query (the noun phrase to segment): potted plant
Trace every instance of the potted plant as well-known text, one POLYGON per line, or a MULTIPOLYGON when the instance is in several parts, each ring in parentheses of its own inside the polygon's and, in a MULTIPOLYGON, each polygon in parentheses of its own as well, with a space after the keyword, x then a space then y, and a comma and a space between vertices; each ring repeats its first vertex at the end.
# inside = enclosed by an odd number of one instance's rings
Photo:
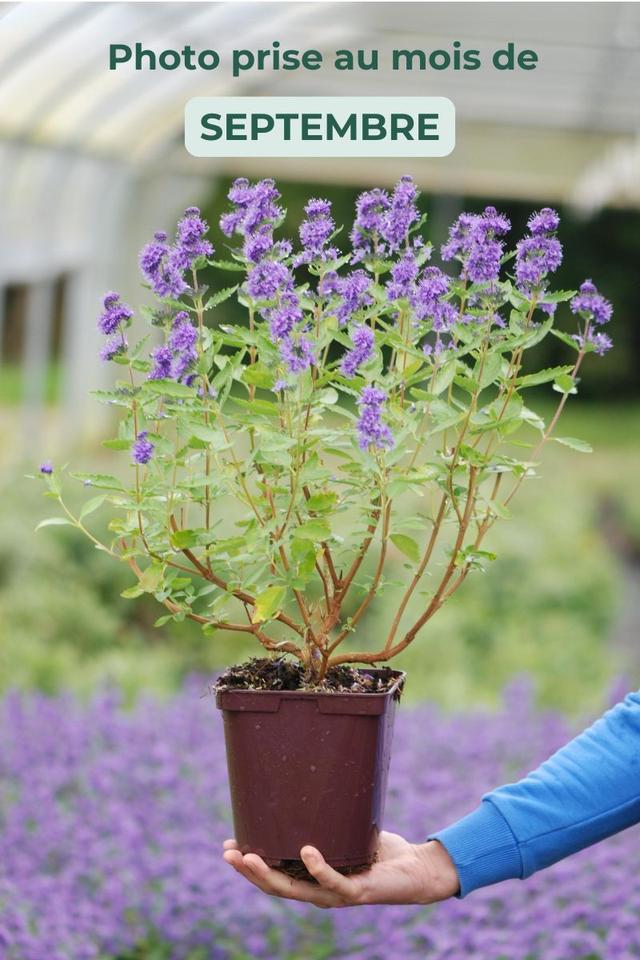
POLYGON ((45 523, 69 522, 93 540, 97 548, 128 564, 135 578, 125 596, 154 595, 166 609, 157 626, 190 617, 209 635, 221 631, 249 634, 262 646, 262 657, 231 667, 217 682, 217 702, 224 716, 235 825, 238 844, 295 873, 299 850, 304 843, 317 845, 333 865, 348 871, 371 863, 382 816, 393 716, 405 675, 388 667, 470 575, 494 559, 484 540, 526 478, 534 476, 541 448, 551 439, 585 452, 586 443, 553 433, 588 352, 604 353, 612 344, 601 328, 611 317, 611 306, 588 280, 576 291, 551 292, 548 280, 562 260, 558 215, 547 207, 531 215, 526 235, 507 253, 508 220, 493 207, 457 218, 440 253, 450 272, 433 264, 412 179, 404 176, 391 193, 376 188, 360 195, 349 240, 340 237, 327 200, 309 199, 295 249, 276 235, 285 215, 274 181, 235 180, 220 225, 230 244, 224 259, 216 259, 198 208, 187 208, 173 240, 159 232, 140 254, 140 268, 156 300, 139 311, 155 332, 155 343, 127 343, 133 312, 116 293, 107 293, 98 324, 106 338, 102 356, 123 368, 123 378, 97 398, 121 411, 117 436, 103 445, 125 453, 132 465, 130 482, 105 474, 74 474, 97 492, 77 515, 66 506, 59 472, 48 462, 40 470, 64 514, 45 523), (387 566, 404 561, 402 588, 387 636, 376 636, 375 620, 368 618, 388 580, 387 566), (550 334, 574 351, 570 363, 548 369, 529 369, 524 355, 550 334), (557 410, 546 423, 526 402, 528 390, 546 383, 558 393, 557 410), (247 313, 244 326, 216 323, 216 307, 234 296, 247 313), (108 506, 112 539, 103 543, 90 531, 90 516, 108 506), (556 328, 556 307, 565 300, 578 322, 573 334, 556 328), (204 268, 209 275, 238 275, 238 283, 209 291, 201 279, 204 268))

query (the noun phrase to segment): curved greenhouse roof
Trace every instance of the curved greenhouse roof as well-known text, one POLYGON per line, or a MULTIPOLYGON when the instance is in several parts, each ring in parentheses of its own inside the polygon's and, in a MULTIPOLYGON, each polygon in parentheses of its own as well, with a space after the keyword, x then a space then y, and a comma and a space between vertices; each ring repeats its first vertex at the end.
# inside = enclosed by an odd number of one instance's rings
MULTIPOLYGON (((59 3, 4 3, 0 11, 0 286, 46 284, 63 274, 67 277, 63 346, 67 400, 75 405, 96 370, 86 359, 95 354, 95 332, 85 318, 94 316, 97 292, 117 281, 125 294, 132 290, 136 251, 151 232, 174 216, 184 202, 201 198, 213 176, 243 174, 350 183, 392 183, 408 164, 395 160, 202 160, 189 157, 183 146, 183 106, 192 95, 345 95, 345 76, 329 68, 316 72, 251 71, 232 79, 227 64, 232 47, 260 48, 278 39, 283 47, 319 49, 327 58, 338 48, 379 49, 380 70, 349 73, 348 94, 445 95, 454 101, 457 113, 457 147, 449 158, 411 161, 411 171, 424 190, 455 195, 491 195, 553 202, 574 201, 587 210, 605 204, 640 206, 640 57, 640 5, 631 3, 493 3, 59 3), (223 55, 218 70, 136 71, 130 62, 114 71, 108 70, 108 43, 135 44, 138 40, 150 49, 213 48, 223 55), (454 70, 393 72, 388 67, 391 49, 451 50, 453 41, 482 52, 484 67, 472 73, 454 70), (492 52, 507 41, 536 50, 541 60, 537 70, 503 73, 486 66, 492 52)), ((24 335, 34 374, 44 361, 36 334, 24 335)), ((46 298, 30 311, 35 325, 46 298)))

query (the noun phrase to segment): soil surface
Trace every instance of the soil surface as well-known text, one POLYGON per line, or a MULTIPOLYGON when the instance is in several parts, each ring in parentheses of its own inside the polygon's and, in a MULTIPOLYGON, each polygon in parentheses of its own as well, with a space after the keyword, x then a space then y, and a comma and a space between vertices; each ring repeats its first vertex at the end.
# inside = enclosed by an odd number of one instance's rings
POLYGON ((326 693, 384 693, 392 687, 397 678, 396 672, 389 668, 382 668, 375 670, 358 669, 348 666, 337 666, 329 669, 322 683, 312 683, 305 674, 304 667, 298 662, 280 657, 276 658, 253 658, 243 663, 231 666, 215 682, 214 691, 230 689, 288 691, 300 690, 315 691, 326 693))
MULTIPOLYGON (((293 859, 280 861, 279 865, 274 865, 274 868, 293 879, 304 880, 318 886, 318 881, 309 873, 303 861, 293 859)), ((340 867, 335 868, 337 872, 345 876, 355 875, 369 869, 377 859, 377 855, 375 855, 372 862, 360 865, 340 867)))

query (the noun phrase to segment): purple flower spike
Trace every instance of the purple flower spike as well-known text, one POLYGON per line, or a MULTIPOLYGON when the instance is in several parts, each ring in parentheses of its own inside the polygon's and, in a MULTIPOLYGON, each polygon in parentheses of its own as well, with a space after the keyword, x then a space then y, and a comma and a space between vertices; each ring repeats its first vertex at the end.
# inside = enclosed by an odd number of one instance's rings
POLYGON ((261 300, 273 300, 279 291, 289 290, 293 289, 293 279, 289 270, 285 265, 277 261, 268 259, 262 261, 252 268, 247 279, 247 290, 254 299, 261 300))
POLYGON ((413 301, 415 290, 415 282, 417 278, 419 269, 414 253, 412 251, 408 251, 391 267, 391 279, 386 285, 386 289, 389 299, 394 300, 405 298, 413 301))
POLYGON ((321 199, 310 199, 305 208, 306 218, 302 223, 299 230, 299 235, 303 250, 295 257, 295 265, 317 261, 323 261, 335 259, 339 254, 336 248, 326 246, 335 228, 335 223, 331 215, 331 205, 329 201, 321 199))
POLYGON ((104 361, 111 361, 117 356, 126 353, 128 346, 128 342, 122 333, 116 333, 107 339, 104 345, 100 351, 100 358, 104 361))
POLYGON ((574 314, 580 313, 588 320, 599 325, 605 324, 610 320, 613 313, 613 308, 610 302, 600 294, 591 280, 587 278, 581 286, 579 292, 570 302, 570 308, 574 314))
POLYGON ((39 470, 41 474, 45 475, 49 475, 53 474, 54 470, 53 464, 52 464, 51 460, 46 460, 40 465, 39 470))
POLYGON ((199 207, 188 207, 183 217, 178 223, 173 257, 173 261, 176 266, 183 271, 191 268, 196 259, 203 256, 207 257, 212 255, 214 251, 212 244, 204 238, 209 228, 207 222, 201 218, 199 207))
POLYGON ((555 232, 559 226, 560 218, 557 212, 551 208, 546 207, 531 215, 527 224, 530 233, 535 236, 541 234, 555 232))
POLYGON ((503 254, 504 244, 500 238, 508 232, 511 226, 509 219, 491 206, 487 206, 482 214, 462 213, 450 229, 448 241, 441 247, 441 254, 444 261, 458 260, 461 264, 461 277, 475 283, 491 283, 499 278, 501 259, 503 254))
POLYGON ((149 375, 148 379, 154 380, 167 379, 171 378, 172 358, 173 360, 172 352, 169 346, 165 344, 156 348, 151 354, 151 358, 154 362, 154 366, 149 375))
POLYGON ((370 293, 371 280, 368 274, 363 270, 356 270, 349 274, 340 281, 338 288, 342 298, 336 314, 340 326, 344 326, 355 312, 373 304, 373 298, 370 293))
POLYGON ((382 412, 387 396, 383 390, 368 385, 362 391, 358 400, 358 404, 360 411, 360 416, 357 423, 357 429, 359 437, 359 446, 365 450, 372 446, 380 449, 391 448, 394 442, 390 428, 382 420, 382 412))
MULTIPOLYGON (((245 178, 239 178, 233 183, 227 197, 235 207, 222 216, 219 223, 223 233, 228 237, 238 234, 244 237, 244 256, 251 262, 256 263, 268 254, 274 246, 273 229, 284 213, 278 202, 280 195, 272 179, 266 179, 252 184, 245 178)), ((289 255, 280 248, 276 253, 280 256, 289 255)))
POLYGON ((296 340, 290 337, 285 337, 280 344, 280 354, 287 367, 292 374, 298 374, 303 372, 315 363, 315 357, 312 344, 306 337, 301 336, 296 340))
POLYGON ((558 269, 562 261, 562 245, 555 235, 560 219, 556 211, 550 208, 545 208, 532 214, 528 222, 530 234, 519 241, 516 247, 516 260, 515 271, 518 287, 526 296, 530 296, 534 290, 544 290, 546 276, 558 269))
POLYGON ((132 446, 132 456, 133 462, 139 465, 147 465, 152 458, 154 450, 154 446, 152 442, 148 440, 148 431, 145 430, 138 433, 137 437, 132 446))
POLYGON ((392 195, 390 206, 380 225, 380 234, 388 245, 389 251, 395 252, 408 240, 410 228, 419 218, 416 202, 418 191, 413 180, 410 176, 403 176, 397 184, 392 195))
POLYGON ((109 336, 113 334, 117 331, 129 326, 133 315, 132 309, 125 303, 121 302, 120 294, 115 292, 108 292, 103 299, 103 305, 104 309, 98 320, 98 328, 105 336, 109 336))
POLYGON ((341 371, 345 377, 352 378, 355 376, 360 366, 368 360, 372 355, 375 337, 373 331, 365 325, 361 325, 352 332, 351 338, 354 346, 344 357, 341 364, 341 371))

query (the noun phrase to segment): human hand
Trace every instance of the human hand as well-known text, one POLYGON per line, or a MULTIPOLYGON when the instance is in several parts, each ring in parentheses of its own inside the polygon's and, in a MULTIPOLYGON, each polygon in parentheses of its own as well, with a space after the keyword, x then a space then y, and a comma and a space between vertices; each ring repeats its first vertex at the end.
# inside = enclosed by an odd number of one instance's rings
POLYGON ((291 878, 279 871, 268 866, 258 855, 250 853, 243 855, 234 840, 224 841, 224 859, 238 872, 264 892, 273 896, 308 902, 322 908, 341 907, 371 904, 429 904, 452 897, 459 889, 458 877, 454 866, 445 848, 438 841, 430 841, 423 844, 411 844, 398 834, 383 832, 379 836, 378 858, 371 868, 361 873, 345 876, 333 869, 318 850, 310 846, 303 847, 299 853, 310 874, 317 880, 318 885, 291 878))

